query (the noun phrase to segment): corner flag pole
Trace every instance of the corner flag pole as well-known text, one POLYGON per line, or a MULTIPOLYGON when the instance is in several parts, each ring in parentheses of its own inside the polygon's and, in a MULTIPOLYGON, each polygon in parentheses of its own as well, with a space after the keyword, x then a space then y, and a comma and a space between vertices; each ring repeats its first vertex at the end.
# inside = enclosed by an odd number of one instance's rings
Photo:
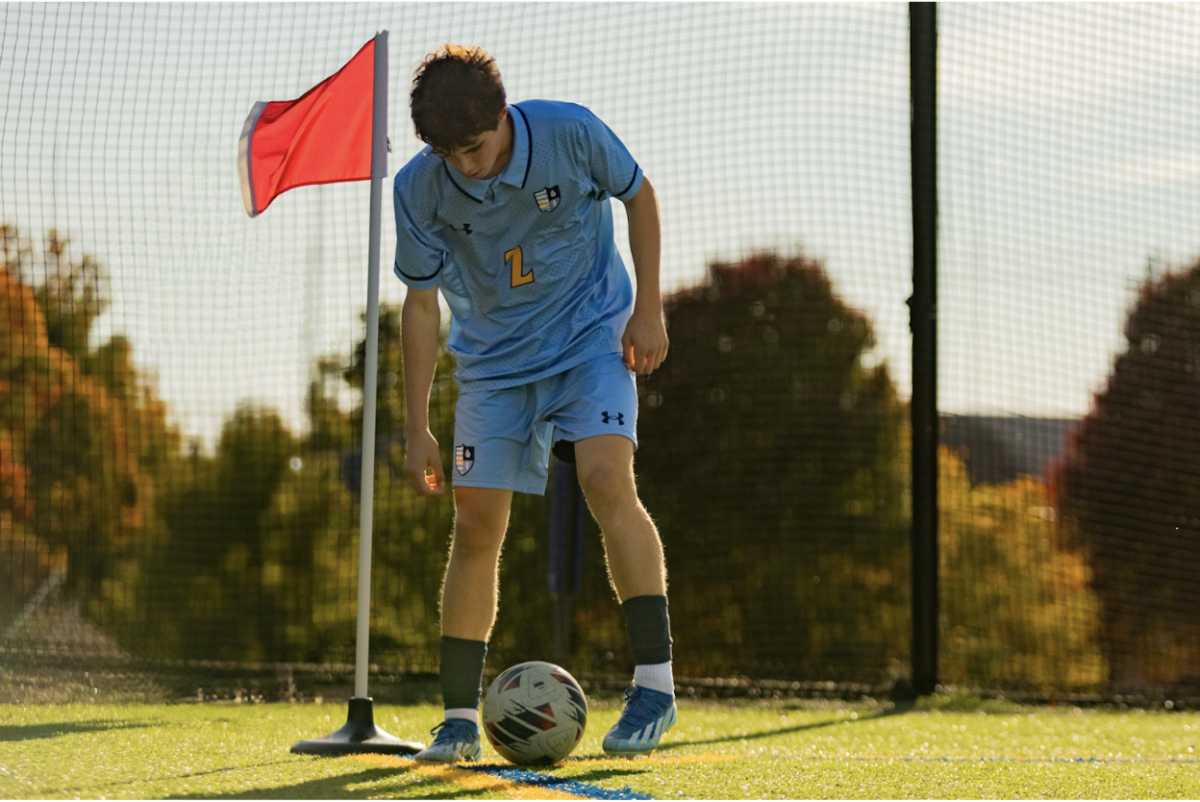
POLYGON ((293 745, 291 751, 295 753, 336 755, 356 753, 414 754, 424 749, 423 744, 397 739, 374 725, 372 701, 367 695, 369 660, 369 642, 373 493, 378 359, 379 277, 382 207, 382 184, 387 175, 388 31, 382 31, 375 36, 370 185, 370 235, 368 258, 368 284, 367 323, 363 404, 362 470, 361 476, 356 661, 354 697, 350 701, 347 723, 338 731, 319 739, 301 741, 293 745))
POLYGON ((366 698, 369 661, 370 584, 372 544, 374 458, 375 451, 378 359, 379 273, 381 241, 382 184, 387 175, 387 104, 388 64, 387 31, 376 36, 370 191, 370 230, 369 234, 367 324, 364 365, 362 463, 360 505, 355 698, 366 698))

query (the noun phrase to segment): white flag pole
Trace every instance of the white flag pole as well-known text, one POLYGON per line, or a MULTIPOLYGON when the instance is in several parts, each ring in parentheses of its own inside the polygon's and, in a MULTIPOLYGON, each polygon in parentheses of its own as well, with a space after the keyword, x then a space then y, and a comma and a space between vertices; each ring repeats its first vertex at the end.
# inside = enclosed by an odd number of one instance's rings
POLYGON ((376 35, 374 55, 375 62, 370 193, 370 225, 368 263, 368 288, 363 399, 362 465, 360 503, 356 664, 355 681, 355 698, 367 698, 369 657, 370 586, 372 543, 374 464, 375 451, 378 361, 379 271, 381 242, 382 184, 387 175, 387 100, 388 66, 387 31, 376 35))
POLYGON ((387 175, 388 138, 387 133, 388 64, 388 31, 382 31, 375 36, 371 172, 370 177, 370 234, 368 258, 368 289, 363 398, 362 471, 361 475, 356 658, 354 698, 350 699, 347 723, 339 730, 323 738, 298 742, 290 750, 295 753, 318 754, 344 754, 361 752, 414 754, 424 748, 423 744, 397 739, 374 725, 372 703, 368 695, 370 599, 377 377, 378 363, 379 275, 382 215, 382 184, 387 175))

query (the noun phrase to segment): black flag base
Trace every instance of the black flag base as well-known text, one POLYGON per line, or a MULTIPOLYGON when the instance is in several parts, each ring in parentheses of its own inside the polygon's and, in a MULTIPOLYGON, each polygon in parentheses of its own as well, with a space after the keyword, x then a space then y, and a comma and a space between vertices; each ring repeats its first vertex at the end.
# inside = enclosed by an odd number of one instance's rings
POLYGON ((291 753, 333 756, 364 753, 413 755, 425 749, 422 743, 400 740, 374 725, 372 698, 353 697, 349 701, 349 710, 347 722, 341 729, 321 738, 298 741, 291 748, 291 753))

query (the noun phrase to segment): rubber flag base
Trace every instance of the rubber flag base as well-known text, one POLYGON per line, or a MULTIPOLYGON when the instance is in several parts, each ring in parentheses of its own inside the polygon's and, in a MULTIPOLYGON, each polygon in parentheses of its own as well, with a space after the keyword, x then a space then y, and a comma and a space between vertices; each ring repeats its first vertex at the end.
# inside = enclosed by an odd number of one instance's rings
POLYGON ((372 698, 350 698, 347 722, 342 728, 322 738, 299 741, 292 746, 290 752, 298 754, 337 756, 367 753, 397 755, 414 755, 426 747, 421 743, 402 740, 389 734, 374 724, 372 698))

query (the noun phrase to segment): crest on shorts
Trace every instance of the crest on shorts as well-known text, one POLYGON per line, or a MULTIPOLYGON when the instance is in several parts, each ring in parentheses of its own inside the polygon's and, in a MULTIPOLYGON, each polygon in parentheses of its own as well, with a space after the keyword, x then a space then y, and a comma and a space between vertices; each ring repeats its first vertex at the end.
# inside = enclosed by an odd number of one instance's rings
POLYGON ((534 193, 534 197, 538 204, 540 210, 547 213, 553 211, 559 204, 561 200, 561 192, 559 186, 556 185, 552 187, 548 187, 534 193))
POLYGON ((475 447, 467 445, 457 445, 455 448, 455 465, 456 469, 460 475, 466 475, 473 468, 475 447))

